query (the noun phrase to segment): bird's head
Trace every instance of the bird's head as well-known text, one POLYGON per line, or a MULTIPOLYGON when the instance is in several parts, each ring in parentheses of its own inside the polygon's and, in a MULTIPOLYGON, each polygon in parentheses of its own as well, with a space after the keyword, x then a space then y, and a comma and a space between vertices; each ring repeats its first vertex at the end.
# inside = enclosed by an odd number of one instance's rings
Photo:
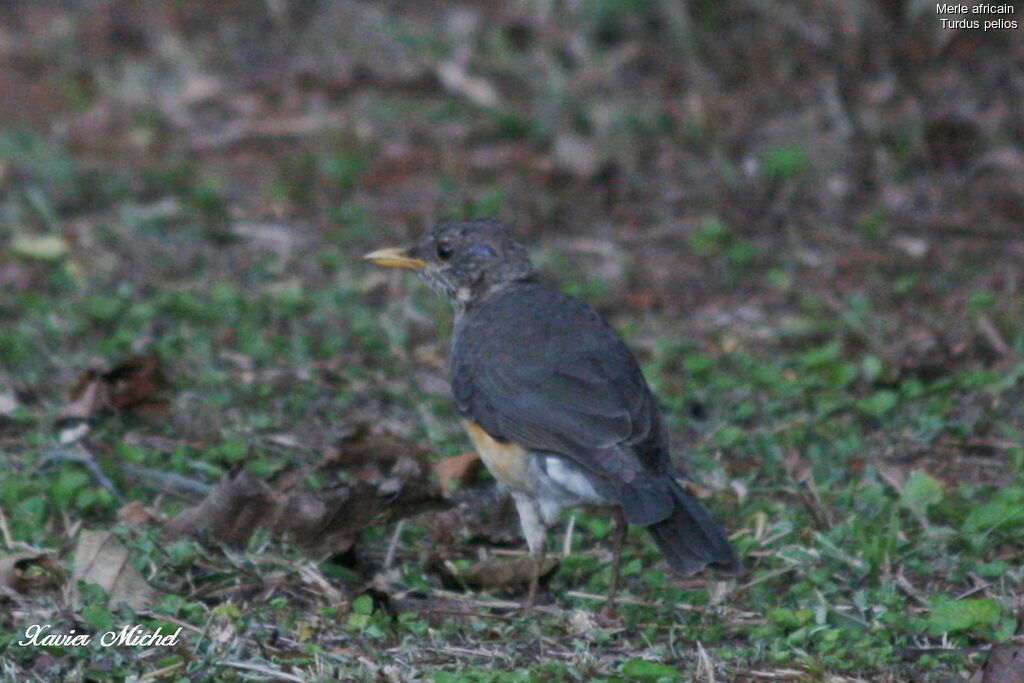
POLYGON ((514 240, 510 230, 502 223, 494 219, 473 219, 469 220, 441 222, 429 230, 411 247, 381 249, 366 255, 364 259, 381 266, 406 268, 419 271, 432 289, 461 309, 471 306, 512 283, 530 278, 534 272, 526 249, 514 240))

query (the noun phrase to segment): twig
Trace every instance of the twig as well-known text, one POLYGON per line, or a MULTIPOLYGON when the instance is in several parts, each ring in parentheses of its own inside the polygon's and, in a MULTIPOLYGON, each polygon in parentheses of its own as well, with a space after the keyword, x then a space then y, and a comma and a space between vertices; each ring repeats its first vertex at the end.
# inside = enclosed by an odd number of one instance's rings
MULTIPOLYGON (((566 596, 588 600, 603 601, 607 601, 607 596, 579 591, 567 591, 566 596)), ((616 603, 634 605, 644 607, 656 607, 660 604, 653 602, 640 600, 635 598, 624 597, 616 597, 616 603)), ((690 611, 697 612, 704 611, 704 607, 693 606, 685 603, 677 603, 672 606, 680 611, 690 611)))
POLYGON ((1012 350, 999 332, 990 318, 984 314, 977 315, 977 325, 980 331, 994 351, 1001 356, 1005 357, 1013 354, 1012 350))
POLYGON ((293 681, 297 683, 305 683, 305 678, 267 667, 240 661, 224 661, 221 665, 233 668, 257 672, 266 676, 270 679, 281 679, 287 681, 293 681))
POLYGON ((698 661, 696 675, 699 676, 703 675, 704 679, 707 683, 716 683, 714 672, 714 664, 709 654, 703 646, 701 642, 697 639, 696 643, 697 649, 697 655, 698 661))
POLYGON ((112 481, 101 469, 90 451, 80 444, 75 444, 74 449, 61 447, 50 450, 40 462, 40 468, 44 467, 52 462, 70 462, 79 464, 85 467, 96 482, 111 493, 118 502, 122 504, 126 501, 112 481))
POLYGON ((571 515, 566 528, 562 551, 562 558, 565 559, 571 554, 573 536, 576 519, 576 515, 571 515))
POLYGON ((143 683, 160 679, 183 667, 186 662, 182 661, 177 661, 170 665, 147 673, 138 678, 139 683, 143 683))
POLYGON ((169 493, 196 495, 203 497, 207 496, 212 488, 210 485, 195 480, 178 474, 122 463, 121 467, 124 472, 144 485, 153 485, 163 491, 169 493))
POLYGON ((761 583, 786 574, 796 570, 797 566, 789 566, 769 572, 750 581, 734 589, 733 594, 734 595, 751 588, 761 583))
POLYGON ((386 553, 383 566, 384 570, 388 570, 392 567, 400 540, 401 535, 404 529, 405 524, 405 520, 403 519, 397 522, 389 543, 386 553))
POLYGON ((921 605, 927 608, 931 609, 931 603, 923 598, 919 592, 902 573, 901 573, 896 576, 895 584, 912 598, 921 605))
POLYGON ((13 549, 14 545, 14 540, 9 528, 6 516, 3 511, 3 507, 0 507, 0 533, 2 533, 5 546, 9 549, 13 549))
POLYGON ((137 615, 158 620, 169 622, 181 627, 185 630, 201 634, 203 629, 164 613, 158 613, 148 610, 138 610, 137 615))
POLYGON ((977 583, 974 587, 956 596, 953 600, 961 600, 966 598, 979 592, 981 592, 988 588, 991 584, 985 581, 974 572, 969 572, 969 576, 977 583))

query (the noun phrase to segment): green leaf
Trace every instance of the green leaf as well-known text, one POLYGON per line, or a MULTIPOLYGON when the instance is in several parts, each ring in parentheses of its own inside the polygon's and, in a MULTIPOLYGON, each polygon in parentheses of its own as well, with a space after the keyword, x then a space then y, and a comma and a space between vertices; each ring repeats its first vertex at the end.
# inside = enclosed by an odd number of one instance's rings
POLYGON ((968 599, 956 601, 944 596, 934 600, 927 624, 929 633, 934 636, 938 636, 944 633, 953 633, 996 624, 1000 620, 1001 612, 999 603, 995 600, 990 598, 968 599))
POLYGON ((761 173, 764 177, 781 180, 789 179, 798 175, 805 170, 808 164, 808 155, 805 148, 798 146, 778 146, 767 150, 761 157, 761 173))
POLYGON ((995 629, 993 635, 993 640, 1000 642, 1005 642, 1011 639, 1016 634, 1018 625, 1017 620, 1010 618, 1004 618, 995 629))
POLYGON ((746 434, 743 429, 734 425, 726 425, 715 434, 715 440, 717 444, 723 447, 729 447, 737 445, 745 438, 746 434))
POLYGON ((767 615, 769 620, 775 624, 787 628, 796 628, 809 622, 813 617, 813 611, 809 609, 794 610, 783 608, 777 608, 769 611, 767 615))
POLYGON ((83 620, 98 631, 107 631, 114 628, 115 618, 106 608, 99 605, 87 605, 80 612, 83 620))
POLYGON ((54 502, 63 508, 70 507, 73 500, 77 492, 90 483, 89 477, 83 472, 72 469, 63 469, 57 480, 50 488, 50 494, 54 502))
POLYGON ((347 622, 347 625, 350 630, 358 631, 362 631, 370 625, 371 621, 370 615, 364 614, 355 614, 350 616, 347 622))
POLYGON ((988 503, 977 506, 971 511, 964 520, 963 528, 966 533, 972 535, 987 533, 997 528, 1003 528, 1024 523, 1024 487, 1009 487, 997 493, 988 503))
POLYGON ((370 615, 373 611, 373 600, 371 596, 367 594, 362 594, 353 600, 351 606, 353 613, 364 615, 370 615))
POLYGON ((640 681, 660 681, 664 679, 673 680, 680 680, 680 674, 676 668, 668 665, 638 658, 627 660, 622 669, 622 674, 640 681))
POLYGON ((869 397, 861 400, 856 403, 856 408, 863 413, 875 417, 882 417, 893 409, 898 402, 899 396, 897 392, 890 390, 881 390, 876 392, 869 397))
POLYGON ((720 220, 707 220, 701 224, 695 232, 689 237, 689 245, 699 256, 709 256, 718 252, 728 240, 729 234, 729 227, 720 220))
POLYGON ((900 501, 903 506, 919 514, 925 514, 929 506, 933 505, 941 501, 944 495, 944 491, 941 483, 922 470, 915 470, 908 478, 904 485, 900 494, 900 501))
POLYGON ((834 364, 839 358, 842 350, 842 346, 840 342, 836 341, 824 345, 803 353, 800 357, 800 361, 803 366, 809 368, 818 368, 834 364))

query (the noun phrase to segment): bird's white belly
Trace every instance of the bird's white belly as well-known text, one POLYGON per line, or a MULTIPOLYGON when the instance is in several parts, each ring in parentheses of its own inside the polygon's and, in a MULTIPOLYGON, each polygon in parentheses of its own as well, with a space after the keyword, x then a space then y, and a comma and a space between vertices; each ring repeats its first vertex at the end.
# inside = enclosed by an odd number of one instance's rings
POLYGON ((562 458, 550 456, 535 456, 543 460, 541 467, 548 478, 572 496, 581 500, 579 504, 598 503, 605 502, 582 471, 562 458))

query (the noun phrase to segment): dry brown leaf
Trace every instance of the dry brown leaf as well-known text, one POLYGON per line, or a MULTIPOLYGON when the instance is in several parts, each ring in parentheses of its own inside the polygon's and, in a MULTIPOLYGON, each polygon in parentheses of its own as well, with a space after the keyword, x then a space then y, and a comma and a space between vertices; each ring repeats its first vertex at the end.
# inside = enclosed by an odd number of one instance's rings
MULTIPOLYGON (((509 559, 505 558, 492 558, 475 563, 460 573, 463 580, 471 587, 487 590, 529 584, 533 573, 533 559, 527 556, 509 559)), ((558 558, 552 557, 545 557, 541 564, 540 577, 546 576, 558 566, 559 562, 558 558)))
POLYGON ((284 469, 262 481, 243 470, 227 474, 199 505, 184 511, 168 522, 165 528, 171 536, 193 533, 201 528, 231 547, 243 547, 256 529, 263 528, 292 538, 306 556, 319 559, 348 551, 364 529, 447 506, 436 483, 431 478, 431 469, 424 449, 413 443, 390 435, 371 435, 363 429, 313 467, 297 466, 284 469), (305 483, 311 469, 342 469, 347 476, 345 481, 318 491, 309 490, 305 483))
POLYGON ((984 665, 971 676, 968 683, 1024 683, 1024 645, 1017 643, 1003 643, 993 647, 989 653, 984 665))
POLYGON ((405 613, 414 613, 424 619, 433 627, 438 628, 449 622, 468 623, 477 620, 476 607, 473 601, 434 595, 427 595, 422 597, 400 594, 394 596, 388 595, 386 601, 386 607, 389 613, 395 616, 405 613))
POLYGON ((76 587, 79 580, 99 585, 107 593, 111 605, 115 606, 122 602, 137 610, 150 606, 160 595, 158 591, 150 586, 131 562, 128 549, 110 532, 83 529, 78 536, 72 578, 75 604, 81 601, 76 587))
POLYGON ((199 505, 185 510, 166 523, 165 529, 172 537, 194 533, 201 528, 207 530, 213 537, 234 548, 244 546, 257 528, 265 524, 274 510, 275 504, 273 493, 268 486, 246 471, 242 470, 226 474, 199 505))
POLYGON ((119 509, 117 513, 118 518, 131 526, 142 526, 151 522, 155 519, 154 514, 139 501, 131 501, 119 509))
POLYGON ((103 379, 110 385, 110 399, 112 407, 119 409, 134 409, 159 410, 162 405, 165 409, 167 402, 159 399, 158 394, 169 386, 160 357, 154 354, 129 359, 119 364, 103 375, 103 379))
POLYGON ((62 584, 62 571, 53 551, 23 551, 0 557, 0 591, 7 590, 24 595, 32 595, 54 590, 62 584))
POLYGON ((438 477, 442 490, 448 490, 455 483, 462 485, 469 481, 480 469, 481 463, 478 453, 471 451, 443 459, 434 465, 434 470, 438 477))
POLYGON ((70 395, 70 400, 60 413, 63 419, 89 419, 104 409, 137 411, 160 415, 167 411, 169 402, 160 396, 169 385, 159 355, 132 357, 106 371, 91 369, 84 371, 70 395))
POLYGON ((71 400, 63 409, 61 414, 63 418, 76 419, 88 419, 107 401, 105 384, 101 381, 99 373, 94 370, 87 370, 80 378, 78 383, 71 393, 71 400))
POLYGON ((442 558, 460 554, 467 545, 500 546, 519 546, 522 542, 521 530, 515 506, 509 494, 492 486, 469 486, 454 491, 451 496, 454 508, 430 516, 426 523, 431 541, 430 552, 442 558))

